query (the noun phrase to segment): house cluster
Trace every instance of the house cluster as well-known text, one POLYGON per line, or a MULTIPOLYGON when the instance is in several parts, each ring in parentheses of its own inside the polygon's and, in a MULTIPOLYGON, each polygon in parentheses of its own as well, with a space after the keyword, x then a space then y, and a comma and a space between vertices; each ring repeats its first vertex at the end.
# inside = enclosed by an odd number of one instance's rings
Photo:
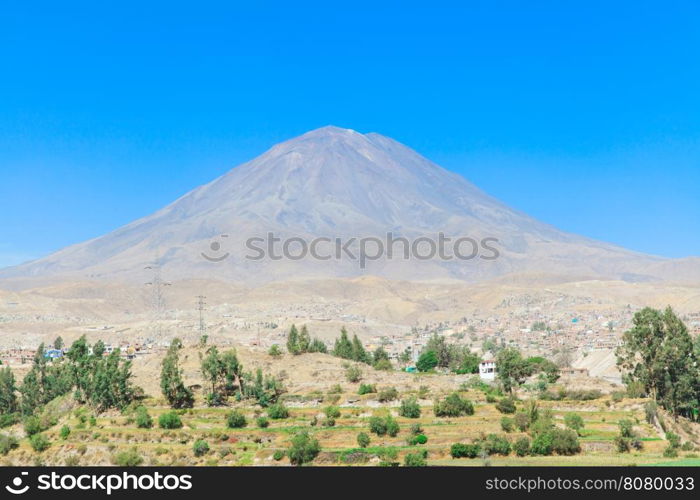
MULTIPOLYGON (((127 359, 134 359, 136 356, 149 354, 153 352, 154 348, 153 344, 149 342, 139 343, 131 343, 125 342, 118 345, 105 344, 105 349, 102 355, 107 356, 117 349, 119 349, 120 356, 127 359)), ((31 363, 36 355, 36 349, 16 348, 11 348, 0 351, 0 359, 3 365, 22 365, 31 363)), ((44 350, 44 357, 48 359, 59 359, 66 355, 69 351, 69 347, 58 349, 50 346, 44 350)), ((92 354, 91 346, 88 353, 92 354)))

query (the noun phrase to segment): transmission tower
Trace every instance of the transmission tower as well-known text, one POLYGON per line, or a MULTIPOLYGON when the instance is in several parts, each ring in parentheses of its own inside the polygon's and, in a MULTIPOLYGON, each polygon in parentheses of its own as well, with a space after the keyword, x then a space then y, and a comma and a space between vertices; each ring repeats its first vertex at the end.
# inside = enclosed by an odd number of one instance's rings
POLYGON ((152 277, 150 282, 144 283, 152 288, 151 303, 153 318, 152 317, 154 336, 156 340, 162 340, 162 326, 161 322, 164 318, 166 305, 163 290, 167 286, 171 286, 171 283, 163 280, 161 276, 161 269, 158 257, 152 265, 146 266, 145 269, 152 271, 152 277))
POLYGON ((206 333, 206 327, 204 319, 204 310, 206 303, 204 300, 206 297, 202 295, 195 297, 198 299, 197 303, 199 314, 199 331, 201 336, 204 336, 206 333))

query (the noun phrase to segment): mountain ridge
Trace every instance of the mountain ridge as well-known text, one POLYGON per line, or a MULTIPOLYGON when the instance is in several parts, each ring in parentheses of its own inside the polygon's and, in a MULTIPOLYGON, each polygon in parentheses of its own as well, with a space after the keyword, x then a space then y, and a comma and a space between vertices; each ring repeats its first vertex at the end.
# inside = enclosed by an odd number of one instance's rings
POLYGON ((273 146, 259 156, 190 191, 162 209, 100 237, 73 245, 40 259, 0 271, 0 279, 59 276, 102 279, 142 279, 143 268, 156 261, 171 278, 213 277, 231 280, 268 282, 296 277, 348 277, 370 274, 398 279, 430 279, 453 278, 475 282, 515 272, 548 271, 556 274, 636 280, 663 279, 687 276, 685 269, 676 269, 672 260, 638 253, 614 245, 565 232, 511 208, 462 177, 426 159, 411 148, 378 133, 364 133, 327 125, 273 146), (252 262, 242 257, 247 239, 271 233, 288 238, 349 237, 373 237, 391 232, 409 238, 438 235, 498 238, 503 250, 497 262, 391 261, 372 262, 368 269, 357 269, 356 263, 344 261, 322 262, 316 261, 252 262), (215 265, 203 257, 216 239, 232 257, 215 265))

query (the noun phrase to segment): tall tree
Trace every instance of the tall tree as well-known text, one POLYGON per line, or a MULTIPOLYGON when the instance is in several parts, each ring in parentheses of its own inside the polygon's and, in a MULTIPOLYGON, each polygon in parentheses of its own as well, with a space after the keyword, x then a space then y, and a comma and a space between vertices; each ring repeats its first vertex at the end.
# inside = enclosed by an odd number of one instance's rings
POLYGON ((175 338, 171 343, 162 363, 160 382, 161 390, 169 405, 173 408, 192 408, 194 401, 193 394, 191 390, 185 386, 182 377, 182 372, 179 366, 179 352, 182 347, 182 343, 179 339, 175 338))
POLYGON ((336 339, 333 351, 333 355, 345 359, 353 359, 353 344, 349 339, 345 327, 342 327, 340 337, 336 339))
POLYGON ((496 368, 498 377, 505 391, 512 393, 526 378, 532 374, 532 367, 522 358, 521 354, 517 349, 508 347, 499 351, 496 357, 496 368))
POLYGON ((8 366, 0 370, 0 414, 7 414, 16 412, 18 409, 18 402, 17 400, 15 378, 13 373, 8 366))
POLYGON ((625 375, 625 382, 641 384, 649 395, 665 408, 674 414, 691 416, 700 405, 700 368, 692 340, 683 321, 669 307, 663 312, 648 307, 637 312, 633 319, 633 327, 623 334, 623 342, 617 351, 617 363, 625 375))
POLYGON ((310 347, 311 341, 310 335, 306 325, 303 325, 298 337, 298 349, 299 353, 304 353, 308 352, 310 347))
POLYGON ((296 327, 293 323, 288 334, 287 341, 287 351, 291 354, 300 354, 299 345, 299 334, 296 327))

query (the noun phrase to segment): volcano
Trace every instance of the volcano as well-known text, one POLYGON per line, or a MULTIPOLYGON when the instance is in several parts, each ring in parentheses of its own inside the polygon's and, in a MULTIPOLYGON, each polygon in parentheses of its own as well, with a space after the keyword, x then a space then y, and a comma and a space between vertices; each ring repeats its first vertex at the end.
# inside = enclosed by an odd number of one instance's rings
POLYGON ((452 279, 478 281, 515 273, 543 273, 574 278, 621 279, 631 281, 688 277, 687 268, 698 269, 697 260, 680 262, 630 251, 614 245, 567 233, 511 208, 487 194, 461 176, 444 169, 404 145, 383 135, 327 126, 276 145, 258 157, 197 188, 157 212, 95 239, 74 245, 43 258, 0 271, 0 279, 60 279, 143 280, 144 268, 156 264, 167 279, 207 278, 255 283, 302 278, 352 277, 367 274, 402 280, 452 279), (355 259, 250 259, 249 238, 265 239, 271 234, 280 239, 386 238, 387 233, 408 239, 442 235, 496 240, 498 259, 375 259, 360 267, 355 259))

